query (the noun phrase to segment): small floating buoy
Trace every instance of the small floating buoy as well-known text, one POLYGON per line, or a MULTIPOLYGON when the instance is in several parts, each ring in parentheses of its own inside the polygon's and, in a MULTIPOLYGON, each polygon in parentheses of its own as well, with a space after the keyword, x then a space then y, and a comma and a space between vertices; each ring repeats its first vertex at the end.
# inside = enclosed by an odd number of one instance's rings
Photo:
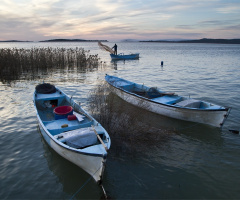
POLYGON ((163 61, 161 61, 161 66, 163 66, 163 61))

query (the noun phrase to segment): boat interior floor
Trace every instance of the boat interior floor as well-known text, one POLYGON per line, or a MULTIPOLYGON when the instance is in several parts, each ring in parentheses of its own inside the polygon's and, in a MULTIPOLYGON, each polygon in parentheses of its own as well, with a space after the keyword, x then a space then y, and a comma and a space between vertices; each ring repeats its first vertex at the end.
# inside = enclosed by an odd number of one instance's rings
MULTIPOLYGON (((84 115, 78 113, 74 111, 75 114, 80 116, 81 121, 78 118, 74 120, 68 120, 68 118, 67 117, 62 119, 55 119, 54 108, 52 107, 49 108, 39 109, 39 116, 45 126, 52 135, 56 135, 66 131, 68 131, 80 128, 89 127, 93 124, 93 123, 92 119, 84 115)), ((67 102, 64 102, 64 105, 70 105, 65 103, 67 102)))

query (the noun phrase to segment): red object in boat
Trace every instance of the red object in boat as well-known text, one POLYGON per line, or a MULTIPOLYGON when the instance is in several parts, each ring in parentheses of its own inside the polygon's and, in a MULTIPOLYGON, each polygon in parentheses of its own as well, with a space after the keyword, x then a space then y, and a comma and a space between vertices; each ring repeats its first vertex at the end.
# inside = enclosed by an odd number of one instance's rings
POLYGON ((58 115, 63 115, 70 114, 73 110, 74 109, 70 106, 60 106, 58 107, 57 107, 54 109, 54 113, 58 115))
POLYGON ((68 115, 68 117, 67 117, 69 121, 76 120, 77 119, 76 115, 72 114, 74 115, 68 115))

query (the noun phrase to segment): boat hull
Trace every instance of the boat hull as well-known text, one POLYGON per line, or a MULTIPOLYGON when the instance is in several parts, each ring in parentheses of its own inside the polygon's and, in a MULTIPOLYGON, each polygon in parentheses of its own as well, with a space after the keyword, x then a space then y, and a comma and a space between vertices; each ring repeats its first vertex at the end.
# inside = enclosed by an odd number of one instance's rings
POLYGON ((94 178, 94 180, 100 184, 102 180, 107 156, 107 151, 110 147, 111 143, 110 137, 106 131, 96 120, 86 113, 83 109, 64 93, 58 89, 51 94, 39 94, 35 92, 33 97, 34 105, 37 115, 40 131, 44 139, 52 149, 56 151, 59 155, 80 167, 94 178), (66 104, 66 102, 77 112, 81 112, 83 119, 78 119, 72 120, 69 116, 73 116, 71 114, 67 117, 63 117, 63 119, 57 117, 59 116, 54 116, 54 112, 51 110, 57 110, 48 106, 49 100, 53 105, 58 104, 56 108, 59 108, 59 104, 66 104), (99 134, 101 134, 102 139, 100 138, 99 134), (48 107, 42 107, 43 105, 48 107), (95 130, 96 136, 94 133, 95 130))
POLYGON ((41 134, 50 147, 57 153, 64 158, 75 164, 79 167, 81 168, 89 174, 94 178, 96 182, 98 182, 102 180, 106 161, 106 155, 101 155, 103 156, 96 155, 86 154, 76 151, 73 149, 68 148, 64 147, 53 139, 48 132, 45 127, 39 119, 39 116, 38 118, 39 126, 41 134))
POLYGON ((120 54, 116 55, 114 54, 110 54, 112 60, 121 60, 134 59, 138 59, 139 58, 139 54, 132 54, 126 55, 120 54))
POLYGON ((149 99, 132 93, 122 89, 122 88, 114 86, 114 85, 108 82, 110 86, 111 91, 125 101, 131 104, 149 111, 165 116, 177 119, 194 122, 205 124, 206 124, 217 127, 221 127, 226 119, 230 111, 230 109, 228 108, 219 110, 205 109, 207 110, 201 109, 187 108, 179 107, 172 105, 167 105, 165 104, 152 101, 149 99))

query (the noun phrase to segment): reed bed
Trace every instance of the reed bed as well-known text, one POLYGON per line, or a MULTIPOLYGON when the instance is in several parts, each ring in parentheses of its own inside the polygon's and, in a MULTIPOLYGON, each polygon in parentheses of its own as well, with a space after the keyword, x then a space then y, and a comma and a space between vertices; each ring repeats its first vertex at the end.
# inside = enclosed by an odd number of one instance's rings
POLYGON ((63 70, 74 69, 78 71, 84 71, 98 67, 100 63, 100 58, 96 55, 91 55, 89 51, 82 48, 68 48, 70 49, 62 48, 53 48, 50 47, 46 48, 30 48, 32 49, 4 48, 0 49, 0 81, 7 82, 20 79, 24 77, 24 79, 34 79, 40 75, 45 74, 50 74, 57 69, 63 70))
MULTIPOLYGON (((144 151, 149 151, 149 148, 154 150, 154 147, 158 146, 168 141, 174 131, 172 130, 167 130, 163 128, 160 128, 151 123, 150 116, 151 114, 145 110, 131 105, 122 100, 111 92, 107 84, 105 83, 101 83, 90 92, 88 105, 88 109, 95 119, 97 119, 108 132, 110 135, 113 144, 111 148, 111 152, 127 154, 133 156, 144 151)), ((143 103, 140 104, 143 109, 146 105, 143 103)))

